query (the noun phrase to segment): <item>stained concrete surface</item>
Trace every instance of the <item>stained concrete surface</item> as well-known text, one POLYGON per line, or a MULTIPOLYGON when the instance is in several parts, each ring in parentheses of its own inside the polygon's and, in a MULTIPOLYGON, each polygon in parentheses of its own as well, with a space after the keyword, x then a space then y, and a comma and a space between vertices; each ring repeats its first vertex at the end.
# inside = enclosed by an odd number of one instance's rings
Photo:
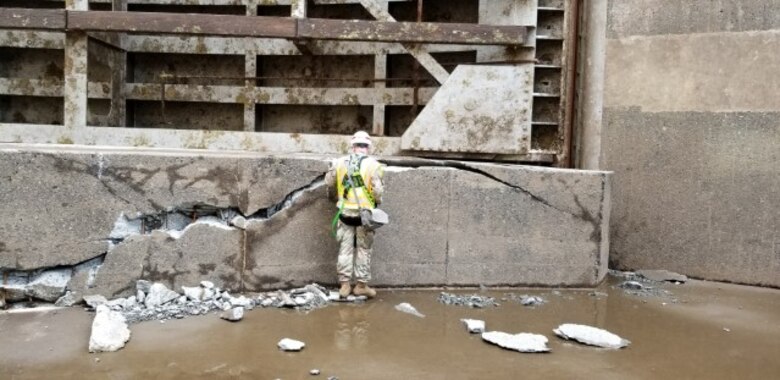
MULTIPOLYGON (((307 314, 289 310, 259 309, 247 312, 243 321, 229 324, 215 314, 164 323, 148 322, 131 326, 132 337, 127 346, 114 354, 87 354, 87 345, 92 314, 77 308, 28 313, 0 313, 0 377, 18 379, 46 378, 123 379, 144 377, 165 379, 196 378, 308 379, 310 369, 321 369, 320 377, 335 376, 341 379, 515 379, 519 377, 629 379, 685 378, 692 379, 774 378, 780 371, 780 323, 780 291, 718 283, 692 281, 683 285, 662 285, 674 297, 635 297, 606 284, 597 290, 608 293, 594 298, 589 290, 504 289, 480 292, 499 299, 508 293, 541 295, 549 302, 531 309, 509 299, 498 307, 479 310, 437 303, 438 290, 380 291, 378 298, 363 305, 336 304, 307 314), (520 354, 483 343, 478 335, 467 332, 460 318, 485 319, 489 331, 541 333, 550 339, 550 354, 520 354), (608 330, 634 342, 623 350, 606 350, 588 347, 556 338, 551 330, 562 323, 584 323, 608 330), (284 336, 306 342, 306 349, 297 353, 280 352, 275 345, 284 336), (421 319, 392 309, 401 302, 409 302, 427 317, 421 319)), ((480 290, 455 290, 467 295, 480 290)))
MULTIPOLYGON (((328 200, 322 182, 329 156, 228 154, 191 151, 129 150, 123 151, 89 148, 63 149, 8 145, 0 149, 0 219, 0 270, 36 270, 60 265, 71 266, 98 256, 106 258, 89 289, 68 289, 112 297, 132 295, 132 283, 140 278, 164 282, 168 287, 191 286, 206 278, 229 290, 256 290, 300 286, 310 282, 335 283, 337 245, 330 233, 330 221, 338 209, 328 200), (133 238, 111 236, 116 222, 183 211, 186 215, 197 205, 244 214, 251 219, 245 231, 233 226, 192 225, 181 233, 144 224, 133 238)), ((607 264, 610 173, 577 171, 510 165, 385 158, 388 162, 383 209, 391 215, 391 224, 377 232, 373 260, 375 284, 389 286, 498 285, 595 286, 605 277, 607 264)))
POLYGON ((770 0, 724 1, 610 0, 606 9, 607 24, 602 31, 589 38, 605 38, 606 52, 593 46, 588 54, 605 54, 603 105, 586 104, 594 114, 604 112, 601 121, 591 119, 584 140, 599 138, 601 142, 582 152, 589 156, 581 160, 604 170, 614 170, 611 257, 613 267, 624 269, 668 269, 698 278, 780 287, 780 193, 780 122, 780 101, 777 95, 779 62, 775 53, 780 45, 779 2, 770 0))

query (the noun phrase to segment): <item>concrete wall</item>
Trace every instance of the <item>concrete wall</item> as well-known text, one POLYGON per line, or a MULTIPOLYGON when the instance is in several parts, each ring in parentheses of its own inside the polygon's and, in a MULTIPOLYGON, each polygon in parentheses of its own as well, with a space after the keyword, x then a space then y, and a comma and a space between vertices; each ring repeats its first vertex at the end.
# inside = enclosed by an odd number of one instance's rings
MULTIPOLYGON (((98 293, 111 297, 130 293, 137 278, 160 280, 177 287, 209 279, 228 289, 256 290, 300 285, 310 282, 335 283, 336 241, 330 236, 330 220, 337 210, 328 197, 322 179, 329 163, 327 157, 205 153, 194 151, 129 150, 27 146, 5 143, 0 150, 0 273, 15 279, 36 277, 41 270, 68 270, 72 278, 69 289, 79 294, 98 293)), ((595 286, 604 278, 607 268, 610 173, 487 164, 458 164, 421 160, 397 159, 387 168, 385 208, 391 216, 391 224, 378 231, 372 263, 375 284, 389 286, 456 285, 504 285, 595 286)))
MULTIPOLYGON (((586 132, 582 160, 584 167, 615 171, 612 229, 611 262, 619 269, 662 268, 701 278, 780 287, 780 95, 780 2, 769 0, 727 1, 649 0, 611 0, 591 3, 589 38, 587 68, 590 81, 599 82, 599 49, 606 48, 602 116, 597 106, 587 102, 597 95, 585 88, 586 132), (598 12, 606 12, 606 19, 599 18, 598 12), (597 42, 605 37, 606 45, 597 42)), ((598 84, 589 87, 598 91, 598 84)))

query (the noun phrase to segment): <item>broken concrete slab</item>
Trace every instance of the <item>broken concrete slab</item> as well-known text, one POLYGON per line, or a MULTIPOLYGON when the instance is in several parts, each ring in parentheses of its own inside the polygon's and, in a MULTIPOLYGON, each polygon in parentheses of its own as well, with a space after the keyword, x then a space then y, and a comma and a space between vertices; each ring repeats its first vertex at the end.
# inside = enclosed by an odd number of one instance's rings
POLYGON ((92 324, 92 329, 89 341, 89 352, 93 353, 100 352, 112 352, 121 349, 130 338, 131 333, 127 326, 124 316, 118 312, 110 310, 108 306, 104 305, 97 306, 96 314, 92 324))
POLYGON ((605 330, 586 325, 574 324, 563 324, 553 330, 555 334, 562 338, 569 340, 573 340, 584 344, 599 347, 617 349, 627 347, 631 342, 605 330))
MULTIPOLYGON (((66 232, 45 224, 41 230, 47 240, 60 241, 75 252, 66 253, 33 244, 29 248, 47 252, 43 260, 30 255, 16 266, 16 253, 9 263, 13 269, 72 263, 85 252, 84 241, 103 241, 101 248, 85 256, 106 255, 92 285, 68 286, 73 293, 102 294, 112 298, 135 295, 134 280, 144 277, 176 289, 197 284, 203 277, 212 279, 219 287, 252 291, 301 286, 311 282, 334 283, 337 244, 330 234, 330 220, 336 211, 319 179, 328 167, 327 158, 299 156, 282 157, 262 156, 240 158, 227 154, 181 152, 177 157, 150 149, 132 153, 90 149, 63 151, 35 148, 22 151, 0 148, 0 156, 17 157, 15 167, 0 165, 0 175, 22 169, 37 172, 37 176, 21 177, 3 197, 15 192, 30 195, 39 191, 35 177, 42 177, 45 183, 79 182, 63 188, 71 197, 97 200, 74 208, 47 201, 50 188, 34 196, 51 213, 75 213, 85 229, 66 232), (237 212, 260 210, 256 215, 241 215, 247 220, 246 231, 221 223, 191 223, 178 233, 166 232, 155 216, 196 205, 210 205, 231 220, 237 212), (106 243, 118 216, 151 218, 139 234, 106 243)), ((386 173, 385 209, 395 221, 375 234, 372 284, 394 286, 452 285, 541 285, 594 286, 601 280, 606 270, 607 231, 602 227, 609 216, 609 173, 517 166, 418 160, 398 160, 386 173), (419 192, 418 188, 435 188, 441 191, 419 192), (545 238, 549 231, 556 231, 556 239, 545 238), (427 212, 419 212, 423 203, 427 212)), ((13 229, 3 237, 6 250, 13 252, 30 243, 13 229)), ((40 205, 31 203, 19 220, 32 222, 40 205)))
POLYGON ((90 307, 96 310, 98 306, 102 305, 107 303, 108 301, 105 296, 99 295, 88 295, 83 297, 84 302, 90 307))
POLYGON ((527 333, 511 334, 503 332, 493 331, 491 332, 485 332, 481 334, 482 339, 487 342, 497 345, 503 348, 524 353, 536 353, 549 352, 550 350, 547 346, 548 339, 543 335, 527 333))
POLYGON ((72 275, 72 269, 57 269, 44 271, 34 277, 26 286, 26 294, 31 297, 49 302, 54 302, 65 293, 65 289, 72 275))

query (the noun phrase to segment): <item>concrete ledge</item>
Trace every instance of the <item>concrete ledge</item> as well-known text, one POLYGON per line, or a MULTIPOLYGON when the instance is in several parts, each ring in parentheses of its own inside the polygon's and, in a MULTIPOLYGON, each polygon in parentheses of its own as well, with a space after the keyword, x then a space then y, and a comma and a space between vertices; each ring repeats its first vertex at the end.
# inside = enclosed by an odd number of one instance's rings
MULTIPOLYGON (((56 267, 75 268, 70 290, 83 294, 98 293, 111 297, 131 294, 133 280, 140 278, 162 281, 173 287, 194 285, 208 278, 224 288, 249 291, 301 285, 310 282, 335 283, 336 243, 330 234, 330 222, 336 207, 328 200, 322 179, 330 157, 299 155, 216 154, 193 151, 79 149, 0 144, 0 270, 31 273, 56 267), (75 269, 94 258, 101 258, 90 279, 75 269)), ((377 232, 372 260, 374 283, 379 286, 493 285, 596 286, 607 271, 610 173, 578 171, 519 166, 402 159, 393 160, 386 173, 387 193, 383 207, 391 216, 391 224, 377 232)))

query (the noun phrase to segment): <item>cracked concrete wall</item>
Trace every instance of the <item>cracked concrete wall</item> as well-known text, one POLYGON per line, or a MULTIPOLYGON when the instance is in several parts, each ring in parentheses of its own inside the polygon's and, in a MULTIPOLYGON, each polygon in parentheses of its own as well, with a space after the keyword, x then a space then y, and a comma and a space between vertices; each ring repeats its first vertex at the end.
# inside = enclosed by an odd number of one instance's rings
MULTIPOLYGON (((101 294, 111 297, 129 295, 136 279, 145 278, 176 287, 210 279, 223 288, 249 291, 302 285, 309 282, 334 283, 337 246, 331 235, 330 221, 337 209, 328 199, 322 178, 329 164, 328 156, 277 156, 188 151, 37 147, 5 143, 0 148, 0 271, 36 271, 57 267, 68 268, 100 256, 95 277, 89 281, 74 272, 68 289, 80 295, 101 294), (164 223, 159 221, 166 215, 177 220, 164 223)), ((455 285, 511 285, 594 286, 605 277, 608 240, 609 174, 533 167, 402 159, 391 159, 386 176, 387 193, 383 207, 391 214, 391 224, 377 232, 372 268, 377 286, 455 285)))
POLYGON ((780 60, 780 3, 768 0, 724 1, 612 0, 605 7, 604 44, 598 45, 606 49, 603 112, 600 147, 586 152, 585 162, 598 163, 598 168, 615 171, 611 260, 618 269, 668 269, 698 278, 779 287, 780 283, 780 141, 780 101, 778 97, 780 60))

